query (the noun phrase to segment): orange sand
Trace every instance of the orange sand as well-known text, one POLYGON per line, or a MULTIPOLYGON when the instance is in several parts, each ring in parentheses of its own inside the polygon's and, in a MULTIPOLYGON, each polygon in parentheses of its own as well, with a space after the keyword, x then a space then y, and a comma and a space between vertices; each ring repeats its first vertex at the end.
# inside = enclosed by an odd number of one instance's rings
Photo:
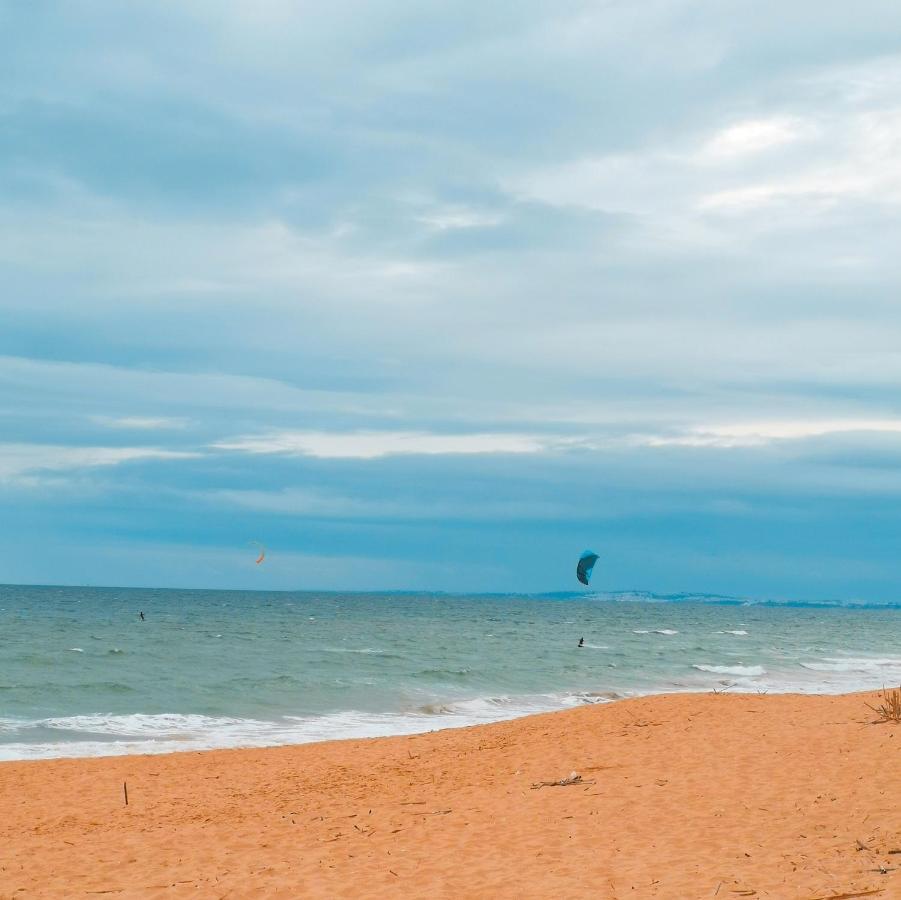
POLYGON ((876 695, 829 697, 704 695, 661 696, 586 707, 494 725, 408 737, 348 741, 284 748, 2 764, 0 768, 0 897, 186 897, 671 898, 740 898, 901 897, 901 833, 901 726, 876 724, 863 703, 876 695), (533 782, 563 779, 576 770, 587 783, 531 789, 533 782), (122 803, 126 779, 130 805, 122 803))

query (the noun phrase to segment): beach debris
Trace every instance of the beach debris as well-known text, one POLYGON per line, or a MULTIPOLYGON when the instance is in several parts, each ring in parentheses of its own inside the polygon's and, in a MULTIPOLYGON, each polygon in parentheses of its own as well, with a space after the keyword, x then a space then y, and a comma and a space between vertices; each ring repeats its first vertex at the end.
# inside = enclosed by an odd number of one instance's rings
POLYGON ((858 839, 856 841, 856 849, 859 851, 869 850, 870 848, 865 843, 858 839))
POLYGON ((581 784, 590 784, 595 782, 595 779, 583 779, 583 777, 574 771, 566 778, 555 781, 543 781, 532 784, 531 788, 536 789, 553 786, 567 786, 581 784))
POLYGON ((587 586, 592 574, 593 568, 599 557, 597 554, 590 550, 586 550, 580 555, 576 569, 576 573, 578 581, 587 586))
POLYGON ((124 800, 125 806, 128 806, 128 801, 127 782, 123 782, 124 798, 124 800))
POLYGON ((810 900, 854 900, 861 897, 870 896, 884 892, 884 888, 875 889, 856 892, 850 892, 810 898, 810 900))
POLYGON ((877 707, 870 704, 865 704, 868 708, 877 714, 878 718, 874 724, 886 722, 901 723, 901 687, 888 693, 883 689, 882 697, 884 702, 877 707))

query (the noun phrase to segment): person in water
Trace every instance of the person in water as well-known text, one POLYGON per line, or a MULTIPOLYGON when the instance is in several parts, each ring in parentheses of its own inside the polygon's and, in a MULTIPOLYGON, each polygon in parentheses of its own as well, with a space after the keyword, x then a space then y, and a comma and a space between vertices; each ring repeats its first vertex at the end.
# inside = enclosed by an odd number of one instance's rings
POLYGON ((584 646, 584 637, 580 637, 579 644, 578 642, 578 647, 581 648, 584 646))
POLYGON ((145 620, 145 616, 142 610, 139 614, 141 620, 143 621, 145 620))

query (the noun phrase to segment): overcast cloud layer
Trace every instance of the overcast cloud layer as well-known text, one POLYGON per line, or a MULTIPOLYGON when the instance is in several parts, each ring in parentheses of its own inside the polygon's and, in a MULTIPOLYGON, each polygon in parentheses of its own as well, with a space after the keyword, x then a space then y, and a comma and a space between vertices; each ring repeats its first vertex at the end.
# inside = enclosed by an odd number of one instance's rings
POLYGON ((576 556, 587 546, 601 553, 598 588, 898 601, 901 480, 901 8, 873 0, 844 4, 666 0, 497 4, 256 0, 34 2, 0 5, 0 582, 358 589, 569 590, 576 556), (270 549, 266 565, 254 566, 253 539, 270 549))

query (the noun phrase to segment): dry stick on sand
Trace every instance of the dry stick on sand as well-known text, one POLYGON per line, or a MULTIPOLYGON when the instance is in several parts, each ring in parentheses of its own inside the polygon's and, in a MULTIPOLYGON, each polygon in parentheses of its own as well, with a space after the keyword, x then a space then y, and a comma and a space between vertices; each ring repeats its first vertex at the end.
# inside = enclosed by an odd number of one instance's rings
POLYGON ((538 789, 547 786, 565 786, 581 784, 588 784, 595 783, 595 779, 584 780, 581 775, 574 772, 568 777, 557 781, 544 781, 532 784, 532 789, 538 789))
POLYGON ((881 889, 875 889, 857 892, 851 892, 811 898, 811 900, 853 900, 853 898, 858 898, 883 893, 885 889, 879 888, 881 889))

